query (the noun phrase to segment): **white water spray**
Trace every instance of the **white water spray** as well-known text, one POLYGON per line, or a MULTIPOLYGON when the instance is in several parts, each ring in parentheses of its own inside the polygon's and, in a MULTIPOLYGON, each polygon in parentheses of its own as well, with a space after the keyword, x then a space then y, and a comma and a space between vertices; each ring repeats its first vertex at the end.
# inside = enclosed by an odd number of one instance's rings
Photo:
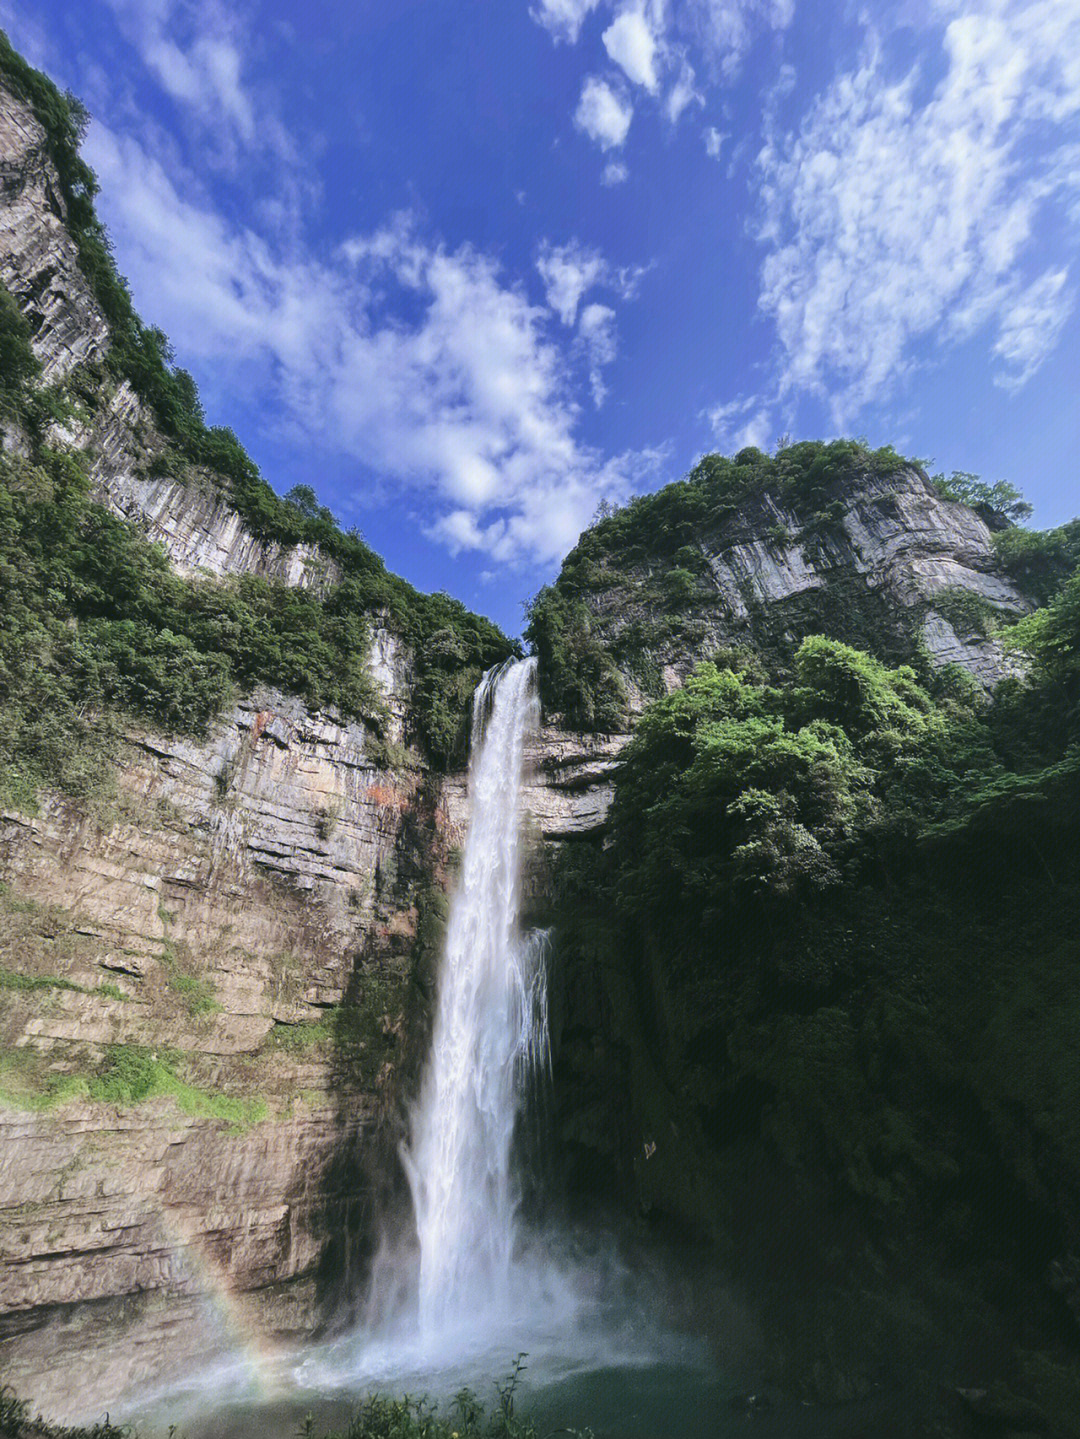
POLYGON ((470 777, 471 816, 459 886, 452 902, 439 984, 432 1050, 403 1158, 413 1195, 420 1246, 419 1308, 422 1333, 433 1334, 447 1323, 487 1310, 507 1289, 513 1257, 520 1192, 510 1165, 515 1127, 532 1079, 549 1065, 543 937, 519 933, 519 810, 525 738, 539 723, 534 658, 499 665, 484 676, 474 696, 470 777))
MULTIPOLYGON (((534 660, 508 663, 486 675, 475 693, 470 777, 471 821, 442 961, 432 1048, 403 1159, 412 1190, 420 1246, 419 1331, 398 1301, 414 1289, 413 1258, 388 1245, 371 1324, 281 1358, 265 1375, 309 1404, 313 1399, 407 1390, 449 1399, 465 1384, 480 1392, 517 1352, 529 1352, 529 1381, 560 1395, 568 1382, 582 1382, 581 1397, 593 1404, 590 1375, 605 1375, 601 1388, 609 1394, 612 1371, 674 1366, 694 1384, 707 1367, 708 1351, 656 1326, 658 1283, 649 1269, 639 1285, 608 1237, 545 1230, 523 1233, 517 1221, 520 1193, 511 1162, 531 1136, 522 1121, 536 1117, 550 1068, 545 965, 546 933, 519 933, 520 801, 525 742, 539 720, 534 660)), ((269 1432, 254 1391, 241 1395, 243 1370, 229 1354, 218 1368, 193 1375, 192 1389, 156 1395, 153 1410, 171 1424, 186 1402, 209 1422, 206 1432, 221 1433, 222 1413, 237 1397, 251 1405, 252 1424, 236 1435, 269 1432)), ((663 1399, 665 1419, 678 1409, 687 1380, 679 1378, 678 1401, 663 1399)), ((564 1414, 567 1400, 558 1398, 553 1413, 564 1414)), ((715 1413, 711 1399, 700 1412, 715 1413)))

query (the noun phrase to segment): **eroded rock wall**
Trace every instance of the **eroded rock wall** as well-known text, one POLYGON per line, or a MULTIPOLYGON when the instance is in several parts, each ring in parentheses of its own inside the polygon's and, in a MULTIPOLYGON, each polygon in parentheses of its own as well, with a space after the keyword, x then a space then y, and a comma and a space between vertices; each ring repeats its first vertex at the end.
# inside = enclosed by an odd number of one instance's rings
POLYGON ((595 634, 616 661, 628 700, 628 720, 623 732, 604 736, 572 734, 559 727, 558 715, 543 729, 533 756, 536 782, 530 794, 530 808, 543 839, 557 841, 584 837, 602 827, 613 795, 614 766, 639 714, 652 699, 679 686, 696 663, 732 645, 787 659, 805 634, 829 633, 896 662, 920 647, 933 665, 959 664, 987 691, 1017 668, 984 621, 987 615, 1008 621, 1027 611, 1031 605, 999 568, 988 525, 968 506, 942 499, 921 471, 913 467, 885 478, 857 474, 836 487, 836 517, 827 525, 813 524, 766 492, 749 501, 698 537, 701 565, 692 591, 676 604, 664 589, 672 561, 666 557, 621 568, 586 595, 595 634))
POLYGON ((35 816, 10 811, 0 818, 0 969, 20 977, 4 992, 0 1121, 0 1253, 4 1268, 0 1345, 6 1376, 54 1414, 73 1418, 227 1338, 216 1319, 221 1292, 262 1338, 323 1323, 340 1282, 343 1239, 363 1247, 381 1128, 395 1113, 419 886, 439 879, 449 825, 420 770, 387 771, 373 761, 364 729, 309 712, 296 700, 267 689, 240 703, 201 744, 139 730, 128 735, 117 813, 96 818, 57 798, 45 798, 35 816), (129 1063, 166 1065, 167 1090, 136 1102, 95 1099, 87 1087, 129 1063), (49 1378, 57 1352, 84 1341, 96 1345, 95 1382, 68 1392, 49 1378), (84 1325, 78 1315, 92 1302, 99 1321, 84 1325))
MULTIPOLYGON (((291 585, 324 588, 340 577, 334 562, 308 546, 285 547, 256 538, 226 501, 218 478, 189 471, 182 479, 156 473, 166 448, 152 417, 128 383, 96 377, 92 404, 53 432, 57 440, 87 450, 91 456, 90 476, 96 499, 161 543, 182 573, 256 574, 291 585)), ((105 360, 109 347, 109 325, 79 265, 78 247, 69 230, 61 182, 48 156, 45 133, 29 106, 0 86, 0 280, 14 297, 30 324, 33 345, 46 385, 65 381, 79 368, 105 360)), ((4 443, 19 444, 18 434, 8 433, 4 443)))
MULTIPOLYGON (((390 717, 382 737, 269 688, 242 697, 201 742, 134 728, 123 740, 115 810, 91 815, 57 796, 42 795, 36 812, 0 814, 0 1370, 54 1418, 87 1414, 223 1341, 248 1347, 325 1322, 342 1283, 346 1242, 361 1252, 370 1235, 370 1198, 403 1064, 418 894, 444 882, 450 833, 434 779, 405 746, 414 657, 376 618, 368 664, 390 717)), ((164 440, 131 387, 108 378, 108 325, 82 273, 44 133, 27 106, 0 89, 0 278, 27 316, 46 385, 74 379, 93 391, 49 441, 87 450, 94 497, 159 543, 183 574, 255 574, 290 585, 324 588, 340 578, 335 564, 307 545, 288 548, 258 540, 227 501, 219 479, 188 468, 181 479, 167 471, 164 440)), ((27 438, 9 428, 4 445, 23 448, 27 438)))

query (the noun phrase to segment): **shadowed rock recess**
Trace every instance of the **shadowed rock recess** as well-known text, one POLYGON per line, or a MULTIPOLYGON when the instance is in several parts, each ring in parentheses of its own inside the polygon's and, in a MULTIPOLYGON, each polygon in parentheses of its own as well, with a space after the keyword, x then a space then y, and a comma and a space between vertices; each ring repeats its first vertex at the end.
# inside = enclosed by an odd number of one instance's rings
MULTIPOLYGON (((532 606, 527 637, 538 657, 544 723, 527 742, 527 918, 551 927, 556 1207, 707 1245, 759 1319, 770 1381, 818 1405, 857 1399, 888 1385, 919 1399, 908 1432, 1080 1433, 1077 1314, 1080 1309, 1080 1099, 1076 1065, 1077 675, 1038 658, 1039 623, 1072 624, 1060 585, 1080 557, 1075 525, 1042 537, 1012 528, 990 504, 972 509, 895 452, 839 442, 703 459, 686 480, 597 520, 532 606)), ((227 1342, 267 1344, 316 1332, 355 1305, 387 1198, 405 1204, 397 1148, 427 1040, 448 886, 469 818, 464 770, 470 697, 481 673, 521 648, 448 597, 418 595, 303 491, 278 499, 229 432, 206 428, 191 381, 134 313, 92 209, 93 179, 78 158, 79 112, 3 43, 0 58, 0 410, 0 521, 16 539, 0 556, 0 1219, 2 1379, 58 1420, 86 1416, 227 1342)))

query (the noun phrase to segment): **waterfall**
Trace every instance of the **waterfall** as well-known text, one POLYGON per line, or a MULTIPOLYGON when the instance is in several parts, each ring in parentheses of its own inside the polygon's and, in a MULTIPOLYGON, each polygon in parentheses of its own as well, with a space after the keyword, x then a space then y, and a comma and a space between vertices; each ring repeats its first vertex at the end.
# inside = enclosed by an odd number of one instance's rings
POLYGON ((519 810, 525 738, 539 723, 534 659, 507 662, 484 675, 474 697, 469 787, 470 819, 459 884, 453 898, 439 980, 432 1048, 403 1159, 412 1191, 420 1246, 420 1323, 427 1334, 492 1307, 509 1283, 520 1194, 511 1163, 515 1127, 533 1079, 549 1065, 543 935, 519 933, 519 810))

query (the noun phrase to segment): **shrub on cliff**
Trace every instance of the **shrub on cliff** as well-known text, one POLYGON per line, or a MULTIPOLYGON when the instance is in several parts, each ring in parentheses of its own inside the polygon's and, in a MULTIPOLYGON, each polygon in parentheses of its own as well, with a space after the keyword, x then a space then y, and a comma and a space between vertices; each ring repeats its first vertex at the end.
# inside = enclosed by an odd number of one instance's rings
POLYGON ((620 868, 620 903, 660 926, 664 914, 707 915, 725 903, 733 884, 790 895, 836 883, 856 846, 943 804, 960 789, 973 762, 991 773, 997 764, 986 735, 973 726, 979 701, 973 696, 934 699, 907 667, 890 668, 868 655, 825 637, 810 637, 798 650, 794 683, 768 685, 742 669, 700 664, 682 687, 646 709, 620 764, 612 824, 620 868))
POLYGON ((626 698, 622 679, 605 645, 594 632, 592 616, 584 602, 556 586, 544 586, 530 606, 526 636, 539 658, 541 690, 547 709, 560 715, 568 728, 580 731, 616 732, 626 724, 626 698))
POLYGON ((21 395, 30 380, 37 377, 40 368, 31 347, 29 326, 9 292, 0 284, 0 419, 14 414, 17 410, 21 395))

